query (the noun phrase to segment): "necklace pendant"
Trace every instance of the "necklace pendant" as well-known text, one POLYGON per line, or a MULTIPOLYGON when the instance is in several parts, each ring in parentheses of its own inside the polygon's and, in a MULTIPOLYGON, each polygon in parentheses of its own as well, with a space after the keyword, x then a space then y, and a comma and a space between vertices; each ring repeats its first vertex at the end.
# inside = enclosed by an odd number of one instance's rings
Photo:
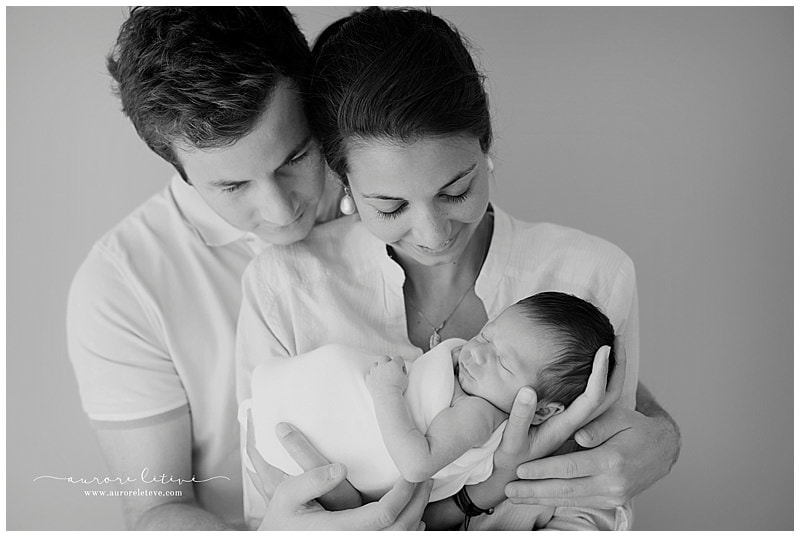
POLYGON ((429 343, 429 349, 433 348, 441 342, 441 337, 439 333, 438 334, 438 329, 434 329, 433 333, 430 338, 429 343))

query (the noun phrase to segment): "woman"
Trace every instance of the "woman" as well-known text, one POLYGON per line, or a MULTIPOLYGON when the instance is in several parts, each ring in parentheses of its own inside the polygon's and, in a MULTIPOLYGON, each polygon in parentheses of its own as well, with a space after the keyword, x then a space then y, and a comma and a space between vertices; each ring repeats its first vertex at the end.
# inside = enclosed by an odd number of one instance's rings
MULTIPOLYGON (((421 11, 370 8, 334 23, 317 39, 308 108, 311 121, 330 167, 346 187, 341 210, 359 214, 316 228, 306 241, 259 257, 245 273, 237 342, 237 379, 240 401, 249 397, 249 376, 255 366, 267 358, 294 356, 328 343, 341 343, 412 360, 444 337, 472 338, 488 319, 522 297, 544 290, 560 290, 599 304, 617 330, 617 347, 627 355, 627 372, 620 404, 633 409, 638 365, 638 322, 634 271, 630 259, 616 247, 600 239, 560 226, 521 223, 490 204, 489 179, 493 169, 489 153, 492 137, 488 106, 481 79, 458 33, 438 17, 421 11)), ((506 500, 493 515, 474 518, 470 529, 530 529, 541 525, 544 507, 513 505, 506 500)), ((629 510, 620 509, 611 524, 619 530, 629 527, 629 510)))

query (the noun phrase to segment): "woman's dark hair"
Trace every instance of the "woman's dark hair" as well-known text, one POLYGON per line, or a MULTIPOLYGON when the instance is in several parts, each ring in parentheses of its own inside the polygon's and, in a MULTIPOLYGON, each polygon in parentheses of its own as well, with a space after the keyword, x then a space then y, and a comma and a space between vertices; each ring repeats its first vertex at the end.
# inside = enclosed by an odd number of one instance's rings
POLYGON ((124 113, 129 117, 143 141, 157 154, 172 164, 188 182, 172 146, 177 142, 200 148, 228 146, 249 133, 264 110, 267 101, 282 76, 292 79, 302 91, 310 66, 310 51, 306 40, 287 8, 274 7, 142 7, 132 9, 129 17, 122 25, 115 46, 107 58, 107 67, 115 82, 115 90, 121 99, 124 113))
POLYGON ((346 152, 354 143, 375 140, 397 143, 411 143, 424 136, 467 135, 478 137, 483 152, 489 152, 492 136, 489 108, 481 74, 477 71, 463 38, 454 27, 428 10, 408 9, 386 9, 371 7, 352 14, 332 24, 321 33, 312 49, 313 67, 307 102, 310 121, 331 169, 344 181, 348 171, 346 152))
POLYGON ((596 352, 603 346, 607 345, 611 347, 609 358, 608 379, 613 371, 615 362, 614 344, 614 330, 608 318, 596 307, 590 303, 574 296, 558 292, 543 292, 526 298, 516 303, 530 320, 546 330, 558 350, 557 354, 539 373, 535 390, 540 401, 559 402, 567 406, 585 390, 591 371, 596 352))

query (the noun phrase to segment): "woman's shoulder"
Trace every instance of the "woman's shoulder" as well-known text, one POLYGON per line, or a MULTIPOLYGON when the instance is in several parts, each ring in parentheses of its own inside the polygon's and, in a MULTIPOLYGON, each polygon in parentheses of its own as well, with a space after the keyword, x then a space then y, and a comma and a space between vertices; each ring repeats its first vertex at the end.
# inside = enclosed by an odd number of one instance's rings
POLYGON ((508 236, 504 238, 510 243, 510 250, 524 256, 535 256, 539 258, 560 259, 574 258, 590 260, 621 263, 630 262, 630 258, 623 249, 605 238, 571 227, 559 224, 547 222, 526 222, 500 212, 499 219, 504 217, 507 221, 506 232, 508 236))

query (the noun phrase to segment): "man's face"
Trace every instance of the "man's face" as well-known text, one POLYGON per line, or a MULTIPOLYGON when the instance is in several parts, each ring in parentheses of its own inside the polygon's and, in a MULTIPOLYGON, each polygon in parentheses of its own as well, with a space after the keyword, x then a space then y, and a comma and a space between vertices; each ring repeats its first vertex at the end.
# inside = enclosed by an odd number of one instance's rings
POLYGON ((252 232, 267 242, 285 245, 301 240, 307 236, 313 226, 324 183, 324 163, 316 142, 312 139, 300 99, 288 80, 284 80, 277 85, 264 112, 251 132, 230 146, 210 149, 201 149, 176 146, 175 151, 192 185, 211 208, 230 224, 244 231, 252 232))

